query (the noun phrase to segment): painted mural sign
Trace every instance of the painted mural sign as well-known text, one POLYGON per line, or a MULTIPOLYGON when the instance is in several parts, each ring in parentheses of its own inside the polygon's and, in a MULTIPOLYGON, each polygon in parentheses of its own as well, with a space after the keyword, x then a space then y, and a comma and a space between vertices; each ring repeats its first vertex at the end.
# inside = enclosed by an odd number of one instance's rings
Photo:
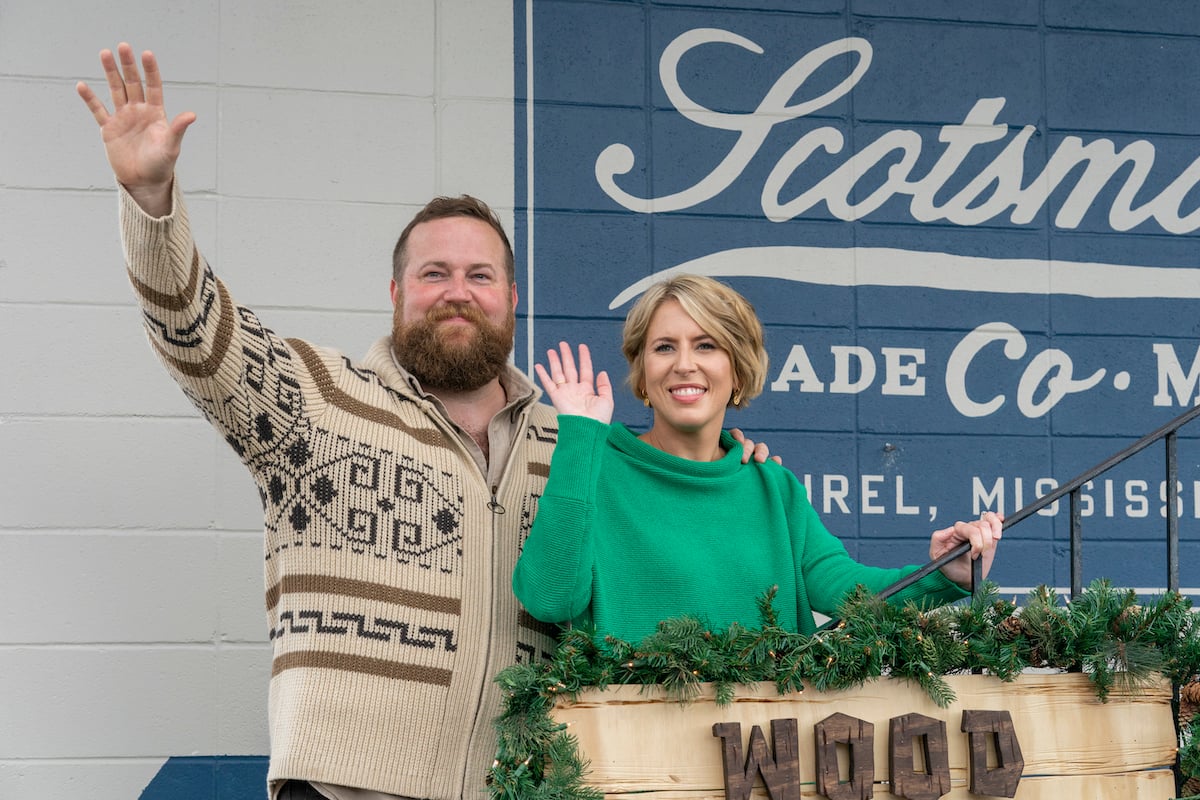
MULTIPOLYGON (((530 313, 516 360, 536 360, 559 339, 588 341, 610 372, 624 375, 618 347, 622 316, 646 286, 676 271, 722 278, 752 299, 766 326, 771 368, 764 394, 730 421, 767 441, 804 482, 826 523, 858 557, 885 563, 923 560, 928 531, 989 509, 1012 513, 1200 401, 1200 115, 1195 112, 1200 83, 1186 66, 1200 51, 1186 41, 1150 32, 1135 35, 1075 3, 1041 13, 1036 4, 975 10, 976 20, 913 20, 843 14, 684 9, 668 4, 586 11, 572 4, 533 4, 531 16, 518 9, 518 249, 529 265, 530 313)), ((1165 585, 1165 518, 1172 511, 1184 521, 1183 559, 1200 557, 1200 443, 1184 429, 1176 507, 1169 511, 1161 455, 1146 452, 1084 488, 1085 574, 1147 589, 1165 585)), ((1008 587, 1069 583, 1065 502, 1016 528, 996 579, 1008 587)), ((644 410, 625 395, 616 413, 635 427, 649 422, 644 410)))

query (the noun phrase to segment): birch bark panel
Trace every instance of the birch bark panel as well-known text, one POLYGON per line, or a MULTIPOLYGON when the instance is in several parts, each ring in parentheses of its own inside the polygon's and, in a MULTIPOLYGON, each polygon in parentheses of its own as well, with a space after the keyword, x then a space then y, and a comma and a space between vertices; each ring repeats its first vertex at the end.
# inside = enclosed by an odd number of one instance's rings
MULTIPOLYGON (((889 749, 888 722, 915 712, 946 721, 946 745, 953 791, 968 797, 969 736, 961 731, 962 710, 1009 710, 1024 759, 1024 775, 1065 776, 1076 782, 1092 776, 1097 787, 1111 780, 1122 784, 1122 798, 1169 797, 1174 788, 1157 795, 1160 775, 1145 778, 1116 774, 1152 770, 1174 764, 1176 746, 1168 681, 1157 681, 1132 694, 1113 693, 1107 703, 1100 703, 1090 682, 1081 674, 1027 674, 1007 683, 986 675, 947 676, 957 699, 946 709, 938 708, 916 684, 888 679, 871 682, 858 689, 835 692, 807 691, 781 696, 770 682, 739 687, 731 705, 716 706, 711 687, 704 687, 700 696, 685 706, 666 698, 659 687, 619 686, 583 692, 575 703, 562 702, 552 716, 568 724, 591 768, 587 781, 618 798, 621 792, 663 792, 662 797, 695 800, 705 797, 723 798, 722 740, 713 736, 713 724, 739 721, 745 741, 757 724, 770 742, 771 719, 797 719, 802 796, 816 796, 816 724, 838 712, 874 724, 875 793, 888 778, 889 749), (1143 782, 1156 788, 1139 788, 1143 782)), ((1022 778, 1016 798, 1034 798, 1042 779, 1022 778)), ((657 800, 657 796, 641 795, 641 800, 657 800)), ((1110 794, 1089 794, 1089 800, 1110 794)))
MULTIPOLYGON (((1170 770, 1162 769, 1114 775, 1023 777, 1014 800, 1168 800, 1175 797, 1174 779, 1170 770)), ((614 792, 605 794, 605 800, 726 800, 724 792, 720 789, 701 791, 614 792)), ((965 784, 953 784, 950 792, 942 800, 982 800, 983 796, 970 793, 965 784)), ((801 784, 801 800, 822 800, 814 784, 801 784)), ((894 796, 889 792, 886 784, 875 783, 872 800, 891 800, 894 796)), ((750 800, 769 800, 766 792, 760 784, 751 793, 750 800)))

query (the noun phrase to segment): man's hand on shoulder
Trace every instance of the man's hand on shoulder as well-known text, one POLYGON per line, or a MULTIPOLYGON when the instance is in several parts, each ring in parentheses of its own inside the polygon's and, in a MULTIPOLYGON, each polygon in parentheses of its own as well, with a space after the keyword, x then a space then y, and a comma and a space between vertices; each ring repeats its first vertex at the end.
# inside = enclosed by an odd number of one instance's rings
POLYGON ((734 439, 743 445, 742 463, 748 463, 752 458, 759 463, 763 463, 769 459, 782 466, 782 460, 780 456, 770 456, 769 449, 766 443, 757 443, 750 439, 738 428, 731 428, 730 433, 734 439))

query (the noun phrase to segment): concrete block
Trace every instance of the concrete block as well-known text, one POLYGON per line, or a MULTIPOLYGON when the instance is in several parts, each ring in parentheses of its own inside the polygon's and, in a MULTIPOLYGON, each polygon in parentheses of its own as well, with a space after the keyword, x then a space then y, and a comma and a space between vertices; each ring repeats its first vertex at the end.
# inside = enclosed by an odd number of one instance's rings
POLYGON ((130 533, 37 531, 0 534, 0 562, 5 565, 6 579, 0 585, 0 641, 14 644, 123 642, 212 643, 218 627, 218 597, 225 578, 218 570, 218 541, 214 533, 130 533))
MULTIPOLYGON (((1138 120, 1139 138, 1155 138, 1148 133, 1191 135, 1195 133, 1195 112, 1192 103, 1165 102, 1158 88, 1170 86, 1171 97, 1193 97, 1200 88, 1200 80, 1190 68, 1200 56, 1200 41, 1176 36, 1158 38, 1151 47, 1146 37, 1127 36, 1121 37, 1106 33, 1051 32, 1045 36, 1045 63, 1046 123, 1050 128, 1118 132, 1117 145, 1125 144, 1125 137, 1118 134, 1128 130, 1130 118, 1138 120)), ((1092 135, 1083 137, 1089 142, 1096 137, 1092 135)))
POLYGON ((190 530, 209 528, 213 514, 213 453, 216 446, 225 447, 201 419, 132 420, 7 418, 0 421, 0 473, 7 477, 0 484, 0 508, 4 509, 4 524, 10 528, 94 529, 103 528, 190 530))
POLYGON ((5 2, 3 9, 3 23, 0 27, 0 73, 33 76, 64 76, 103 84, 98 55, 101 49, 115 49, 119 41, 128 41, 138 53, 146 49, 154 50, 167 80, 192 82, 215 82, 218 62, 215 56, 219 36, 217 0, 204 0, 169 6, 150 0, 122 0, 116 5, 71 3, 67 12, 63 5, 32 2, 5 2), (37 33, 53 30, 52 38, 37 33))
POLYGON ((894 0, 856 0, 853 11, 857 14, 932 19, 943 21, 974 21, 1007 24, 1038 25, 1041 8, 1037 0, 1018 0, 1001 4, 991 3, 986 0, 905 0, 901 2, 894 0))
POLYGON ((229 285, 237 301, 254 309, 260 306, 291 306, 377 312, 390 310, 388 283, 391 277, 391 254, 397 237, 419 207, 379 204, 226 198, 220 204, 221 250, 212 261, 216 271, 229 285))
MULTIPOLYGON (((540 70, 535 76, 537 101, 578 103, 585 96, 590 104, 639 106, 644 99, 650 67, 645 31, 649 13, 641 4, 597 4, 570 2, 544 2, 537 5, 533 19, 535 41, 541 40, 540 70), (595 31, 630 31, 630 36, 596 38, 595 31), (588 75, 588 82, 585 93, 574 75, 588 75)), ((515 87, 519 96, 524 96, 525 86, 515 87)))
POLYGON ((1099 5, 1092 0, 1066 0, 1046 5, 1044 9, 1045 25, 1091 29, 1101 29, 1124 33, 1139 31, 1194 36, 1200 34, 1200 17, 1195 12, 1195 5, 1188 0, 1158 0, 1153 7, 1154 13, 1146 13, 1150 9, 1140 3, 1116 0, 1099 5))
POLYGON ((265 613, 263 566, 263 535, 259 532, 232 532, 219 534, 217 538, 217 584, 215 597, 219 618, 219 636, 223 643, 267 643, 267 623, 265 613))
POLYGON ((373 0, 351 4, 331 4, 308 0, 283 4, 228 4, 222 8, 222 81, 227 84, 344 92, 431 96, 434 79, 434 3, 430 0, 413 1, 373 0))
POLYGON ((961 121, 979 97, 1008 97, 999 121, 1014 124, 1035 123, 1044 108, 1043 96, 1049 81, 1043 82, 1040 38, 1037 30, 1025 27, 952 25, 938 26, 934 37, 923 23, 900 20, 880 20, 855 33, 868 37, 874 52, 870 75, 905 75, 905 81, 895 82, 863 80, 853 91, 854 114, 859 121, 903 119, 906 124, 925 122, 937 125, 961 121), (916 59, 912 55, 912 43, 926 38, 934 42, 936 57, 916 59))
POLYGON ((115 191, 87 193, 40 192, 0 188, 0 298, 8 302, 86 302, 108 304, 132 303, 124 268, 117 223, 115 191), (69 226, 70 235, 63 234, 69 226))
POLYGON ((163 764, 163 758, 153 759, 89 760, 68 761, 64 760, 36 761, 12 759, 0 761, 0 798, 37 798, 41 800, 64 800, 79 797, 114 798, 137 798, 163 764))
POLYGON ((269 645, 265 643, 251 646, 222 647, 218 653, 216 664, 218 725, 217 736, 220 746, 219 753, 264 754, 269 753, 268 718, 268 687, 271 675, 272 654, 269 645))
POLYGON ((483 0, 444 0, 437 4, 438 62, 439 94, 443 97, 484 97, 510 101, 513 96, 513 40, 499 33, 512 30, 513 22, 512 4, 483 0))
POLYGON ((0 341, 23 344, 19 347, 9 346, 6 369, 11 379, 0 382, 0 413, 77 414, 99 415, 122 414, 149 414, 157 416, 188 416, 193 408, 157 361, 144 335, 139 311, 131 305, 101 306, 21 304, 10 306, 0 318, 0 341))
POLYGON ((513 153, 514 149, 513 111, 511 102, 468 101, 446 101, 439 111, 438 128, 439 172, 438 181, 439 193, 447 195, 471 194, 496 207, 511 207, 514 203, 513 153))
POLYGON ((395 203, 424 203, 434 190, 433 108, 429 100, 283 90, 229 89, 222 94, 220 186, 222 193, 250 197, 395 203))
POLYGON ((218 658, 214 647, 131 647, 116 645, 108 647, 17 647, 0 649, 0 672, 23 690, 18 694, 6 693, 0 701, 0 714, 6 722, 0 729, 0 751, 10 758, 106 758, 219 752, 218 729, 218 658))

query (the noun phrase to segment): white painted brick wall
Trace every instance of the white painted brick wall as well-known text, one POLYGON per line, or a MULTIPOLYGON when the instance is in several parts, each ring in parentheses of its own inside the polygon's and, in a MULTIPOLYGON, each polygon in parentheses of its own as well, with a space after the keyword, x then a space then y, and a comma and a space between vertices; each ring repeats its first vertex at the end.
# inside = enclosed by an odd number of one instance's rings
POLYGON ((469 191, 487 199, 512 224, 512 20, 509 0, 234 3, 124 0, 103 4, 0 0, 0 270, 0 681, 0 798, 136 798, 169 755, 266 754, 266 684, 270 668, 264 622, 259 500, 243 468, 159 369, 141 331, 121 261, 112 181, 95 126, 72 87, 81 78, 105 93, 96 53, 123 40, 156 51, 165 77, 168 114, 194 109, 199 117, 186 136, 179 172, 200 246, 240 299, 277 330, 360 353, 390 325, 387 288, 393 240, 415 209, 434 194, 469 191))

